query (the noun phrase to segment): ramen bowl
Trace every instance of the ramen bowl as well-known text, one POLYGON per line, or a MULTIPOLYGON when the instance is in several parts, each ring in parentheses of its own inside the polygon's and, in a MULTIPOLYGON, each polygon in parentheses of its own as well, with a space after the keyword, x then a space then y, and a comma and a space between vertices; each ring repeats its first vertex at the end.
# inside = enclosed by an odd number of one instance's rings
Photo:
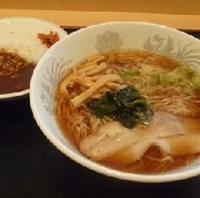
POLYGON ((67 34, 62 28, 55 24, 49 21, 43 19, 28 17, 10 17, 6 18, 0 18, 0 37, 1 41, 0 46, 0 86, 0 100, 12 100, 21 98, 28 95, 29 91, 29 86, 30 80, 34 67, 41 57, 50 47, 53 44, 58 40, 66 36, 67 34))
MULTIPOLYGON (((54 103, 59 84, 64 75, 76 64, 87 57, 98 54, 126 49, 132 49, 143 50, 152 53, 157 53, 166 57, 170 57, 198 69, 200 61, 199 56, 200 46, 200 42, 195 38, 175 29, 161 25, 144 22, 108 22, 110 23, 99 24, 87 27, 79 30, 59 41, 46 52, 39 61, 32 75, 30 86, 30 103, 34 118, 43 133, 54 146, 72 160, 85 167, 103 175, 119 179, 132 181, 153 183, 160 182, 167 182, 185 179, 199 175, 200 171, 200 159, 197 158, 187 165, 179 167, 175 169, 158 173, 153 173, 149 174, 143 173, 127 172, 118 170, 94 161, 82 153, 71 142, 64 133, 57 121, 57 117, 55 114, 55 107, 54 103)), ((167 126, 177 127, 176 120, 174 124, 168 122, 167 126)), ((79 124, 84 121, 80 119, 79 124)), ((178 145, 173 148, 180 148, 178 145)), ((137 149, 133 151, 137 154, 137 149)), ((66 119, 66 125, 69 123, 66 119)))

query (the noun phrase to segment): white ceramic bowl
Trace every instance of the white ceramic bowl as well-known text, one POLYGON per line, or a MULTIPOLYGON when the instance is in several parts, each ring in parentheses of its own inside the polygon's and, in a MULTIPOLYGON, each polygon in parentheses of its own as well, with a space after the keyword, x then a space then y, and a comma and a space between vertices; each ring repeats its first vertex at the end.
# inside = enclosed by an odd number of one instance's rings
POLYGON ((92 170, 105 175, 120 179, 143 182, 167 182, 189 178, 200 174, 200 159, 189 165, 173 171, 159 174, 144 175, 140 174, 126 173, 111 169, 93 162, 80 153, 77 149, 73 147, 67 139, 63 135, 58 126, 53 113, 53 102, 55 89, 63 74, 72 66, 87 56, 109 49, 133 48, 149 50, 167 55, 189 63, 199 67, 200 63, 200 41, 178 30, 163 26, 144 22, 111 22, 109 23, 94 25, 80 30, 71 34, 54 45, 51 49, 46 52, 37 65, 32 77, 30 87, 30 104, 35 119, 41 130, 54 146, 68 157, 80 164, 92 170))
MULTIPOLYGON (((0 21, 0 48, 12 53, 16 53, 26 59, 26 57, 31 57, 29 61, 34 61, 38 62, 41 57, 48 49, 45 45, 42 45, 41 41, 37 37, 39 33, 48 34, 51 30, 53 33, 57 32, 60 38, 60 39, 66 36, 67 32, 59 26, 49 21, 43 19, 28 17, 9 17, 7 18, 1 18, 0 21)), ((22 91, 10 93, 0 94, 0 100, 9 100, 18 99, 22 97, 27 96, 30 90, 28 89, 22 91)))

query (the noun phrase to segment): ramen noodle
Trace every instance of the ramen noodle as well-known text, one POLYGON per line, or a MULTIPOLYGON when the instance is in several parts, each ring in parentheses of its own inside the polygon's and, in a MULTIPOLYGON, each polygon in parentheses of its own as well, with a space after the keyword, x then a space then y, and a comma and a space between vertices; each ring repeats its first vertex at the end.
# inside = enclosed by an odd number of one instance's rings
POLYGON ((200 112, 200 75, 199 71, 190 66, 163 55, 145 51, 131 49, 104 53, 100 55, 95 55, 88 57, 72 67, 65 75, 61 81, 56 91, 54 103, 55 116, 60 127, 68 140, 88 158, 108 167, 128 172, 147 174, 158 173, 176 169, 192 162, 199 156, 200 148, 198 143, 200 140, 200 126, 199 122, 200 112))

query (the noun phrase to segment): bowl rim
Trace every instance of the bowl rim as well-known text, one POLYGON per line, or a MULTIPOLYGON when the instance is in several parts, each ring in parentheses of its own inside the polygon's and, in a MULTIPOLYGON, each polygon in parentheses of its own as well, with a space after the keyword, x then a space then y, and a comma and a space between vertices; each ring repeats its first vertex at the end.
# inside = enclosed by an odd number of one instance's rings
MULTIPOLYGON (((2 18, 0 18, 0 24, 7 21, 18 20, 32 20, 40 22, 44 22, 44 23, 52 25, 59 30, 59 32, 63 34, 63 36, 66 35, 66 36, 68 35, 67 31, 63 30, 65 29, 63 28, 57 24, 51 21, 45 20, 47 19, 37 17, 27 16, 23 15, 25 16, 10 16, 2 18)), ((28 88, 18 92, 11 92, 3 94, 0 94, 0 101, 4 101, 4 100, 8 101, 13 100, 17 100, 28 96, 30 91, 30 88, 28 88)))
POLYGON ((143 25, 151 26, 168 29, 170 31, 175 32, 181 35, 193 38, 194 39, 200 41, 194 37, 186 33, 171 27, 154 23, 149 22, 137 21, 119 21, 115 22, 111 21, 112 22, 108 22, 91 25, 80 29, 70 34, 61 41, 57 42, 54 46, 45 53, 38 63, 35 69, 31 78, 30 85, 30 106, 35 120, 41 131, 50 142, 61 152, 67 157, 84 167, 88 168, 88 169, 101 174, 104 175, 122 180, 145 183, 164 183, 171 182, 179 180, 184 180, 189 178, 194 177, 200 174, 200 166, 194 169, 188 169, 183 172, 170 172, 155 174, 148 174, 150 175, 123 172, 106 167, 94 162, 87 158, 83 156, 81 156, 74 152, 69 149, 51 134, 46 126, 42 120, 35 101, 35 94, 34 92, 35 82, 37 78, 37 74, 39 71, 43 62, 48 54, 51 54, 52 51, 60 45, 59 42, 65 42, 75 35, 86 31, 91 30, 97 27, 109 25, 117 25, 121 24, 132 25, 136 24, 143 25))

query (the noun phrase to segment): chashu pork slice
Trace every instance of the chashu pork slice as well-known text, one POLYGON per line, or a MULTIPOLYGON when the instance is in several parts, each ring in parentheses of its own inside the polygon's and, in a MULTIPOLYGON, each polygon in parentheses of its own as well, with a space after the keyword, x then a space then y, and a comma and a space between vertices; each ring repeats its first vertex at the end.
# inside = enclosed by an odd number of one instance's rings
MULTIPOLYGON (((146 141, 153 139, 160 139, 173 136, 177 136, 187 134, 184 126, 182 120, 172 114, 165 112, 155 112, 154 116, 153 116, 149 126, 140 126, 130 129, 124 127, 119 123, 114 121, 106 124, 100 128, 97 132, 92 134, 87 137, 81 142, 80 147, 81 152, 90 158, 96 161, 100 161, 104 160, 109 157, 119 153, 119 152, 128 150, 128 154, 132 155, 130 151, 131 146, 137 145, 139 142, 146 141)), ((132 156, 132 159, 136 159, 137 156, 132 156)), ((147 148, 145 147, 144 151, 147 148)))

